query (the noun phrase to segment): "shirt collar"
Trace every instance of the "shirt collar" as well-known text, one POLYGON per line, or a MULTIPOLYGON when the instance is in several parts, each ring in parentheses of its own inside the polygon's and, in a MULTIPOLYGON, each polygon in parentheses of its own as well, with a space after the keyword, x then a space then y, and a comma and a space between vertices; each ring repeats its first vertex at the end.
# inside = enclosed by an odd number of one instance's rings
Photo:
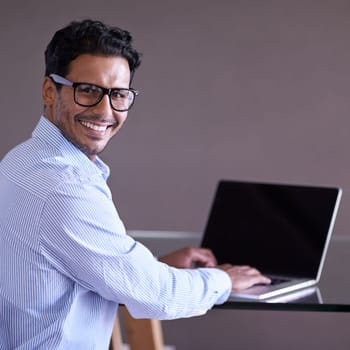
POLYGON ((97 172, 101 174, 106 181, 109 176, 110 172, 109 168, 97 155, 95 162, 92 162, 83 152, 67 139, 65 137, 62 133, 59 128, 58 128, 44 116, 41 117, 37 125, 32 134, 33 138, 38 138, 58 149, 59 149, 62 154, 63 155, 71 158, 77 162, 83 165, 85 169, 89 169, 93 173, 97 172))

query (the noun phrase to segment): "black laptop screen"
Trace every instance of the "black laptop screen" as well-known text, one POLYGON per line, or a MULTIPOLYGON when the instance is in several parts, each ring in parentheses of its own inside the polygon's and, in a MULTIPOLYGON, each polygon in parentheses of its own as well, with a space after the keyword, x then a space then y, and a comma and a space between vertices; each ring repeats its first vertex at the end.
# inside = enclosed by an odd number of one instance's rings
POLYGON ((264 273, 298 277, 307 277, 316 278, 321 261, 329 238, 330 230, 340 190, 336 188, 317 187, 277 184, 270 184, 230 181, 220 181, 214 199, 202 241, 202 246, 212 249, 217 258, 219 263, 246 264, 257 268, 264 273))

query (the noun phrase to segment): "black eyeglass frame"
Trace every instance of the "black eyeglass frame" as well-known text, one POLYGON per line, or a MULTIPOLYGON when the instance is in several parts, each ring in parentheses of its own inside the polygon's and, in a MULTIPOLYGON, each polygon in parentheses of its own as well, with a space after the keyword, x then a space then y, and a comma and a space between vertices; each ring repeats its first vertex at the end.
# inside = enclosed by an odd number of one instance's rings
POLYGON ((50 78, 54 83, 71 87, 73 87, 74 91, 74 102, 79 105, 83 107, 92 107, 98 105, 101 101, 105 95, 108 95, 111 108, 114 110, 121 112, 129 111, 133 105, 137 96, 138 96, 140 92, 132 88, 105 88, 95 84, 84 82, 73 82, 55 73, 49 75, 50 78), (100 89, 102 92, 100 99, 96 102, 92 104, 84 104, 77 102, 76 95, 76 88, 81 85, 89 85, 100 89), (111 95, 116 92, 128 91, 133 94, 133 99, 131 103, 127 109, 118 109, 114 107, 112 102, 111 95))

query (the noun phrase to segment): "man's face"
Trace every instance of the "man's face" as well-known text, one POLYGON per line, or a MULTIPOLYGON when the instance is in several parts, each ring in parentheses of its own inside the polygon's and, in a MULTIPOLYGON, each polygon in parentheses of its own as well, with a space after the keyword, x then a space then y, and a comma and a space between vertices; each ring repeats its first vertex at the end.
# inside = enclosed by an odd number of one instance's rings
MULTIPOLYGON (((110 104, 108 95, 104 95, 103 99, 96 106, 88 107, 82 107, 74 102, 74 91, 73 87, 65 86, 63 84, 59 93, 50 78, 46 77, 43 86, 43 98, 45 106, 45 116, 61 130, 65 137, 86 154, 91 160, 95 159, 96 155, 103 151, 110 139, 119 131, 127 117, 127 112, 119 112, 113 109, 110 104)), ((107 88, 129 88, 130 80, 130 71, 128 63, 125 58, 112 56, 98 56, 85 54, 78 57, 71 62, 69 73, 64 77, 73 82, 81 82, 95 84, 107 88)))

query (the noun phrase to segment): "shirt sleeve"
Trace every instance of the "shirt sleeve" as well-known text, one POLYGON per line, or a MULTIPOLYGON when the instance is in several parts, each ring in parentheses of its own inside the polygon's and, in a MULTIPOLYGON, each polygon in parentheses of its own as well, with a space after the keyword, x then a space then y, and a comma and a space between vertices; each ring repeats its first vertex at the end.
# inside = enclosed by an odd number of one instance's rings
POLYGON ((231 282, 227 274, 219 269, 211 268, 189 269, 176 269, 158 261, 147 248, 127 235, 110 196, 107 187, 81 183, 66 184, 57 187, 47 200, 42 213, 40 226, 41 234, 41 250, 46 259, 63 275, 90 291, 97 293, 106 299, 126 305, 133 317, 145 318, 168 319, 193 316, 203 314, 215 304, 224 302, 228 297, 231 290, 231 282))

